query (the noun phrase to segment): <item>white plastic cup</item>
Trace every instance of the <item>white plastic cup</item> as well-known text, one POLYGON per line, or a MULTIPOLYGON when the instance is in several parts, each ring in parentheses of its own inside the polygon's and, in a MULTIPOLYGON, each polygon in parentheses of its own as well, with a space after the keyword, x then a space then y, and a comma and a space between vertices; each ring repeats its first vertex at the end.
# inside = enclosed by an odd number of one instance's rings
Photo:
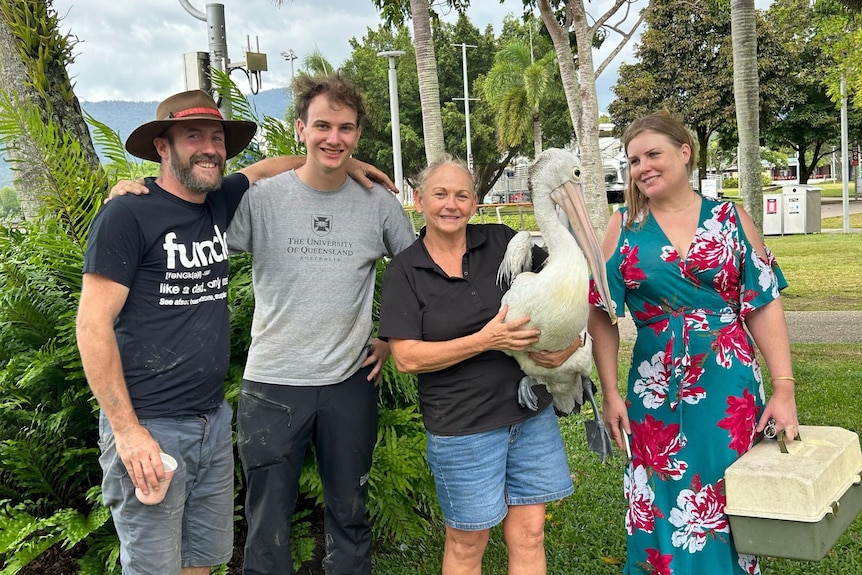
POLYGON ((167 492, 172 477, 178 465, 176 459, 170 455, 163 452, 159 452, 165 473, 165 479, 159 482, 158 489, 150 486, 149 494, 145 495, 139 487, 135 489, 135 495, 140 502, 146 505, 157 505, 163 500, 167 492))

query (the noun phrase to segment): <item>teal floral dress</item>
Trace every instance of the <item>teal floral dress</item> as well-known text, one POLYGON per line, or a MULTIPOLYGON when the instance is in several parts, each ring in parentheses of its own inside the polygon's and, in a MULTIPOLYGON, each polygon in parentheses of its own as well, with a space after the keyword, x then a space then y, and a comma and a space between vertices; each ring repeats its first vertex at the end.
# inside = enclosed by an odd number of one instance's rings
MULTIPOLYGON (((753 445, 757 420, 766 400, 753 342, 743 327, 746 314, 773 301, 787 284, 771 253, 767 250, 769 261, 763 261, 746 239, 733 203, 703 199, 696 234, 684 261, 653 218, 621 231, 616 251, 607 263, 611 294, 618 315, 626 304, 637 328, 626 399, 632 430, 632 459, 623 476, 626 501, 627 574, 676 575, 760 574, 756 556, 736 554, 725 512, 724 470, 753 445)), ((592 303, 602 306, 594 289, 592 303)), ((623 225, 630 214, 622 209, 623 225)))

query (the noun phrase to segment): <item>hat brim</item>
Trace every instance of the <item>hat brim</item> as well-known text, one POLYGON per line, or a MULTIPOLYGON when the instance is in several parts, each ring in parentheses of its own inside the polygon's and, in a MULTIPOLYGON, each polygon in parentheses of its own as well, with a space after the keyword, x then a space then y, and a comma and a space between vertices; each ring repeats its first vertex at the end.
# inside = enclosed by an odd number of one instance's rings
POLYGON ((128 152, 137 157, 158 163, 162 161, 154 145, 154 139, 161 136, 170 126, 183 121, 198 120, 221 121, 225 135, 226 159, 232 158, 241 152, 252 140, 257 130, 257 123, 243 120, 218 120, 211 117, 188 117, 179 119, 155 120, 142 125, 135 129, 129 136, 126 142, 125 147, 128 152))

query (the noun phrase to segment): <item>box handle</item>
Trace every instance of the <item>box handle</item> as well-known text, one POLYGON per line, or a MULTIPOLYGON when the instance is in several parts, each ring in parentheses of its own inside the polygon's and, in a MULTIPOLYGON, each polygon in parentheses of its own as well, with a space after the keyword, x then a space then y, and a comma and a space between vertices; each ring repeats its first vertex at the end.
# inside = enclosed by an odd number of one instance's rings
MULTIPOLYGON (((776 437, 778 441, 781 453, 787 454, 789 453, 785 443, 785 432, 782 428, 782 430, 778 431, 776 437)), ((798 432, 794 440, 797 441, 802 441, 799 433, 798 432)))

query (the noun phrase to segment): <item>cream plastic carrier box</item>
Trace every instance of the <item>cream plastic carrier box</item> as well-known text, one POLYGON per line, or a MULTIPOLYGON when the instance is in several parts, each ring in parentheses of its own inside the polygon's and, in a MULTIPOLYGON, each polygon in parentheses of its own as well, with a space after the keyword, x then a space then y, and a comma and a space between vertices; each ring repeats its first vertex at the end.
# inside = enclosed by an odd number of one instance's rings
POLYGON ((787 453, 783 453, 779 441, 764 439, 730 466, 725 473, 726 509, 737 551, 741 553, 815 561, 822 559, 862 509, 862 450, 856 433, 839 427, 799 426, 800 441, 785 442, 787 453))

